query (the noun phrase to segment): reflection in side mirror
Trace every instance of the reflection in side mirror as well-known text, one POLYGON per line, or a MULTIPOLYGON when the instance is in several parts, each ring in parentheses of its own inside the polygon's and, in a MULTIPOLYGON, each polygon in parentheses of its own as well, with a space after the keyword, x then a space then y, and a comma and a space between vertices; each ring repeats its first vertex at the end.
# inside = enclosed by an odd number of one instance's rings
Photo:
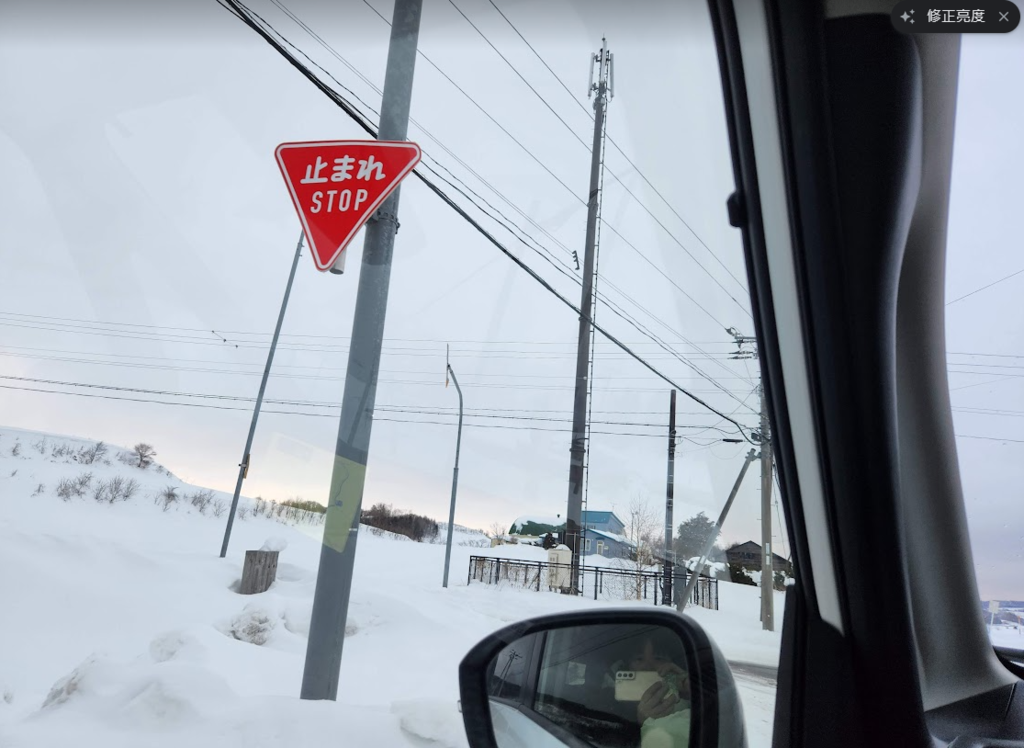
POLYGON ((604 611, 550 616, 517 624, 490 636, 468 653, 459 670, 466 733, 473 748, 519 748, 553 746, 628 748, 695 748, 745 745, 741 710, 729 668, 713 643, 692 620, 667 611, 604 611))

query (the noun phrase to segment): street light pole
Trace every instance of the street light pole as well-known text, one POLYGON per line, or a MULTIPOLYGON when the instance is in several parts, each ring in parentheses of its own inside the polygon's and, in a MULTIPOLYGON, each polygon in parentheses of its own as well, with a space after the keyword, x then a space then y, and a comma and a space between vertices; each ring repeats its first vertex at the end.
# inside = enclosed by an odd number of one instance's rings
POLYGON ((225 558, 227 552, 242 485, 248 473, 250 462, 250 454, 259 415, 278 341, 303 245, 304 233, 300 233, 284 295, 255 405, 239 471, 228 516, 220 554, 220 558, 225 558))
POLYGON ((455 374, 446 356, 446 387, 449 374, 454 383, 459 397, 459 418, 451 494, 450 509, 448 522, 443 580, 443 587, 447 589, 452 544, 459 466, 459 460, 463 414, 463 396, 455 374))

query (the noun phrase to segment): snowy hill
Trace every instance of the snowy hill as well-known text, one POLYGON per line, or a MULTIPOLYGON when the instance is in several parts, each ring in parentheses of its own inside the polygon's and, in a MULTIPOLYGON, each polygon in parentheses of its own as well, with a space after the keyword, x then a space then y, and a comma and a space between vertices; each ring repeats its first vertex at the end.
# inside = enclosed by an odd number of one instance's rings
MULTIPOLYGON (((465 582, 470 554, 541 553, 543 549, 509 546, 487 549, 454 543, 450 589, 441 589, 444 546, 360 533, 338 702, 302 702, 298 697, 320 545, 318 518, 277 516, 246 498, 226 560, 218 557, 225 517, 214 517, 215 503, 231 497, 213 490, 204 510, 187 498, 206 489, 186 484, 156 462, 144 470, 118 459, 128 449, 111 445, 101 459, 85 463, 73 456, 95 448, 95 442, 0 428, 0 601, 6 614, 0 620, 0 744, 28 747, 70 744, 110 748, 146 746, 287 746, 324 744, 457 747, 466 745, 457 704, 457 664, 471 645, 500 626, 534 615, 606 605, 605 601, 465 582), (277 580, 266 594, 242 597, 235 592, 245 550, 259 548, 271 537, 284 542, 277 580), (117 478, 138 483, 129 499, 96 500, 96 488, 117 478), (81 495, 59 498, 55 486, 86 474, 92 475, 81 495), (170 486, 180 499, 167 505, 162 496, 170 486)), ((777 660, 780 635, 759 630, 757 589, 722 583, 720 611, 691 611, 732 659, 771 665, 777 660)), ((740 682, 753 747, 769 745, 774 691, 762 683, 740 682)), ((476 533, 457 533, 472 541, 476 533)))

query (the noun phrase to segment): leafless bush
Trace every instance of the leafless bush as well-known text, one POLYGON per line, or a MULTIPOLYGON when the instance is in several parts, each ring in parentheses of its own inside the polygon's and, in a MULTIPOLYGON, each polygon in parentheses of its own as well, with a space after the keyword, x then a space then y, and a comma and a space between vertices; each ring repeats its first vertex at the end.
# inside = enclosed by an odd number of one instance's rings
POLYGON ((58 483, 56 489, 56 495, 64 501, 68 501, 75 496, 75 484, 73 480, 67 479, 61 479, 58 483))
POLYGON ((21 452, 21 446, 20 441, 16 441, 14 445, 10 448, 10 453, 12 457, 16 457, 20 456, 21 452))
POLYGON ((59 444, 54 444, 51 448, 51 457, 55 459, 65 458, 73 452, 70 446, 66 443, 61 443, 59 444))
POLYGON ((108 450, 107 445, 101 441, 90 447, 83 447, 79 449, 74 458, 80 463, 90 465, 98 461, 102 461, 108 450))
POLYGON ((40 483, 35 490, 32 495, 34 497, 43 494, 45 490, 45 484, 40 483))
MULTIPOLYGON (((92 473, 84 473, 72 479, 63 479, 59 481, 56 490, 57 496, 63 500, 68 501, 74 497, 83 497, 91 484, 92 477, 92 473)), ((42 487, 42 483, 37 490, 39 492, 42 487)))
POLYGON ((221 518, 227 510, 227 506, 225 502, 219 499, 215 499, 212 504, 212 513, 215 518, 221 518))
POLYGON ((105 502, 111 504, 121 501, 128 501, 135 496, 139 488, 138 482, 134 479, 127 479, 122 476, 116 476, 106 481, 102 481, 97 484, 94 493, 94 499, 98 502, 105 502))
POLYGON ((255 499, 255 505, 252 512, 254 516, 260 516, 264 515, 269 507, 268 502, 258 495, 255 499))
POLYGON ((45 438, 43 438, 36 442, 32 445, 35 450, 44 456, 48 447, 48 444, 45 438))
POLYGON ((163 511, 167 512, 173 504, 176 504, 179 498, 175 487, 171 486, 168 486, 159 493, 156 500, 158 504, 161 504, 163 511))
POLYGON ((134 479, 123 479, 123 482, 120 487, 120 500, 124 501, 128 501, 136 495, 140 487, 138 481, 134 479))
POLYGON ((201 514, 205 514, 206 509, 210 505, 214 498, 212 491, 204 489, 192 493, 186 496, 186 499, 189 500, 192 506, 197 508, 201 514))

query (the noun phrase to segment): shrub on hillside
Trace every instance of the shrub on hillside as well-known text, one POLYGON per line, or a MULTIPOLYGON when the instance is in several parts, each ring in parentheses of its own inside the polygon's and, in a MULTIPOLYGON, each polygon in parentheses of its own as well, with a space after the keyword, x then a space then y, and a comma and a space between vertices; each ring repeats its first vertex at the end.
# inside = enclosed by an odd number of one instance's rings
POLYGON ((35 490, 32 495, 34 497, 43 494, 45 491, 45 484, 40 483, 35 490))
POLYGON ((100 481, 94 491, 94 499, 98 502, 115 503, 119 501, 125 502, 133 498, 136 494, 140 486, 135 479, 127 479, 122 476, 116 476, 106 481, 100 481))
POLYGON ((437 537, 439 530, 438 522, 424 516, 406 512, 396 512, 391 505, 379 503, 374 505, 368 510, 363 511, 361 515, 361 522, 372 527, 406 536, 417 542, 429 541, 437 537))
POLYGON ((215 518, 221 518, 226 512, 228 507, 225 501, 219 499, 215 499, 212 504, 212 513, 215 518))
POLYGON ((90 465, 102 461, 108 450, 107 446, 104 442, 100 441, 91 447, 81 447, 73 457, 78 463, 90 465))
POLYGON ((92 473, 84 473, 72 479, 62 479, 57 483, 56 493, 59 498, 68 501, 74 497, 83 497, 90 485, 92 480, 92 473))
POLYGON ((40 453, 38 454, 45 455, 46 451, 48 447, 48 443, 44 437, 32 445, 34 449, 40 453))
POLYGON ((198 509, 201 514, 205 514, 207 507, 213 502, 214 496, 211 490, 204 489, 198 490, 185 496, 186 500, 190 502, 192 506, 198 509))
POLYGON ((155 499, 155 503, 162 506, 163 511, 167 511, 172 505, 177 503, 178 499, 177 489, 172 486, 168 486, 160 492, 155 499))
POLYGON ((14 445, 11 447, 10 452, 11 456, 16 457, 20 456, 21 452, 21 446, 20 441, 16 441, 14 445))
POLYGON ((315 513, 326 513, 326 506, 314 501, 301 499, 299 496, 295 498, 286 500, 281 502, 279 506, 286 507, 291 507, 297 509, 315 513))

